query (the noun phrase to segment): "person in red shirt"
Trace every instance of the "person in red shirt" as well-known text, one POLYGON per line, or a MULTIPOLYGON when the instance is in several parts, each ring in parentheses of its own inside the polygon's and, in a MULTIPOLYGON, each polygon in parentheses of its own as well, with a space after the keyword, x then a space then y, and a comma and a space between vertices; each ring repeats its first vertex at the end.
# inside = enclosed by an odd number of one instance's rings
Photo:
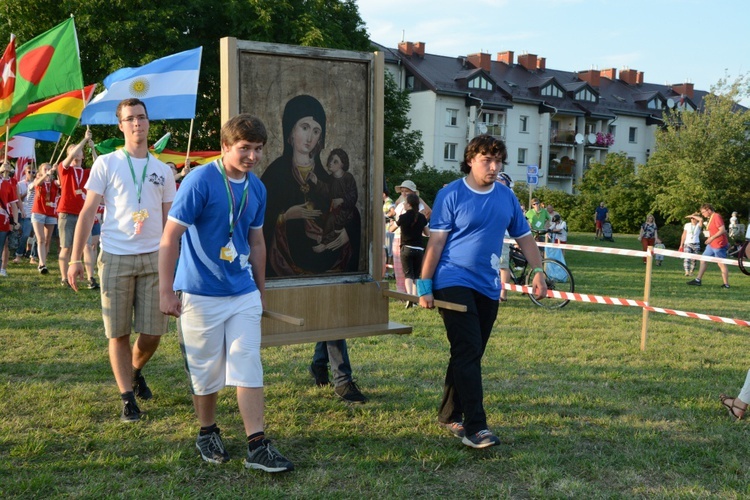
MULTIPOLYGON (((86 192, 84 186, 88 178, 90 171, 83 168, 84 146, 88 143, 93 147, 91 131, 87 128, 84 138, 78 144, 69 146, 67 150, 67 156, 60 164, 57 169, 60 185, 60 199, 57 206, 58 220, 58 228, 60 240, 60 249, 58 261, 61 277, 61 285, 69 287, 67 277, 68 263, 72 260, 79 260, 82 256, 71 256, 71 249, 75 232, 75 227, 84 204, 86 192)), ((93 264, 90 259, 90 251, 83 251, 83 257, 90 284, 97 285, 93 276, 93 264)), ((91 289, 98 286, 90 286, 91 289)))
POLYGON ((16 230, 20 229, 19 218, 17 189, 15 184, 11 179, 12 166, 6 162, 0 168, 0 253, 3 253, 2 264, 0 267, 0 276, 7 276, 6 266, 7 262, 7 258, 5 252, 6 239, 12 230, 16 230))
MULTIPOLYGON (((703 218, 708 221, 707 230, 708 236, 705 241, 706 247, 703 253, 704 256, 726 258, 729 245, 727 233, 723 219, 714 209, 712 205, 708 204, 703 204, 700 209, 703 218)), ((700 286, 702 283, 702 277, 706 270, 708 262, 701 260, 699 270, 695 279, 687 282, 688 285, 700 286)), ((722 263, 717 263, 721 272, 723 283, 721 287, 726 289, 730 288, 728 281, 728 268, 726 264, 722 263)))
POLYGON ((39 260, 38 271, 42 274, 49 274, 46 265, 46 260, 55 226, 57 222, 57 214, 56 210, 59 193, 59 184, 52 178, 53 168, 49 163, 43 163, 39 168, 35 180, 29 185, 29 189, 35 189, 35 195, 31 218, 37 241, 37 247, 39 260))

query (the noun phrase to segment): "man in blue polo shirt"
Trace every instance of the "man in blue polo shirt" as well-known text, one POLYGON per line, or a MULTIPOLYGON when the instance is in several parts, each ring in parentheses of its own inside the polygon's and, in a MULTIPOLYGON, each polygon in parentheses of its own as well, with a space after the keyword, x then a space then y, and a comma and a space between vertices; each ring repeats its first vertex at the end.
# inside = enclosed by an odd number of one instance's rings
POLYGON ((498 310, 498 301, 502 285, 499 277, 500 259, 505 231, 515 239, 534 271, 533 292, 539 298, 546 296, 546 285, 541 268, 541 257, 518 200, 510 189, 494 181, 507 156, 505 143, 488 135, 473 138, 465 150, 461 171, 467 175, 440 190, 435 201, 430 224, 431 236, 426 248, 421 276, 417 286, 421 307, 433 308, 435 299, 466 305, 467 313, 440 309, 450 344, 450 359, 445 377, 444 392, 437 420, 469 447, 483 448, 499 444, 499 440, 488 428, 483 402, 481 362, 498 310))

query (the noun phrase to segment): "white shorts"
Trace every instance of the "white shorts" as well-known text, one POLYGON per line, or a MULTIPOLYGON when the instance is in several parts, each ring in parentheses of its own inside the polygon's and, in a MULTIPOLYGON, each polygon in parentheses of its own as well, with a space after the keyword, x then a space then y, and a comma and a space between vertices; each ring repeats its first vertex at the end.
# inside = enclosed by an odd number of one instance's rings
POLYGON ((193 394, 198 395, 209 395, 217 392, 226 386, 253 388, 263 388, 263 371, 260 354, 262 305, 259 290, 245 295, 225 297, 213 297, 186 293, 182 293, 182 313, 177 322, 179 337, 193 394))

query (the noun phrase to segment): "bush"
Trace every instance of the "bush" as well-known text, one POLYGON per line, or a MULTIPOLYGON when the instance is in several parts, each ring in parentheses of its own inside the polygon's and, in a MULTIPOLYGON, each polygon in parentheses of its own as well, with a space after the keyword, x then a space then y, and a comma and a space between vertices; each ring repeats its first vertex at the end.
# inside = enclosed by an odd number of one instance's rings
POLYGON ((396 182, 399 183, 406 179, 412 180, 417 186, 419 190, 420 197, 432 207, 437 193, 444 185, 464 176, 459 170, 438 170, 434 167, 423 164, 422 168, 412 170, 405 179, 400 179, 396 182))
POLYGON ((673 225, 675 224, 669 224, 658 228, 658 235, 662 242, 666 248, 675 250, 679 248, 682 232, 683 234, 683 226, 673 225))

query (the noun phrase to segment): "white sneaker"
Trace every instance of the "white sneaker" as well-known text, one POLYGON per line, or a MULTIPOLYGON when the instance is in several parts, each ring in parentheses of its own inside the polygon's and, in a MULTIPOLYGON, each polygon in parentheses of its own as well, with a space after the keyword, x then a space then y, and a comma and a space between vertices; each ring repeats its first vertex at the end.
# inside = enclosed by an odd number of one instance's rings
POLYGON ((0 276, 5 277, 7 277, 7 273, 6 269, 0 269, 0 276))

